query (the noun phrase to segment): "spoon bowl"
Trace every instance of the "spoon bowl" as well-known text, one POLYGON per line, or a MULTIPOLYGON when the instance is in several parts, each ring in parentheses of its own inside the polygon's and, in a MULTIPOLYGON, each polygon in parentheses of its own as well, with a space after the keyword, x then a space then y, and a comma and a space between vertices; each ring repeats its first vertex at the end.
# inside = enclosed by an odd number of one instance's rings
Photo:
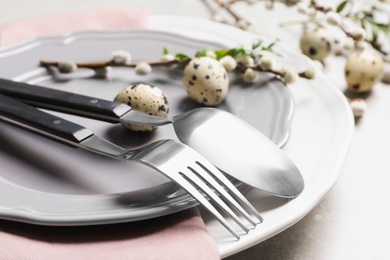
POLYGON ((250 186, 264 191, 275 196, 289 198, 293 198, 299 195, 304 189, 304 180, 299 170, 287 155, 269 139, 248 123, 226 111, 214 108, 196 108, 180 115, 165 119, 159 118, 152 120, 146 115, 133 110, 123 118, 129 120, 129 118, 136 119, 137 122, 156 124, 163 124, 172 123, 175 131, 178 137, 181 141, 200 153, 218 168, 226 174, 250 186))

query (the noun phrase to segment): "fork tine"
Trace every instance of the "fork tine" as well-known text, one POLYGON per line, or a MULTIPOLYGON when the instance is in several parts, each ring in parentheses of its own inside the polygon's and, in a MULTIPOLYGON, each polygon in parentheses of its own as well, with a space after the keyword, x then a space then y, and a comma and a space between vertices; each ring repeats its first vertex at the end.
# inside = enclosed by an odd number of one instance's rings
POLYGON ((211 168, 212 169, 204 167, 201 163, 197 162, 196 161, 196 165, 192 166, 191 169, 192 170, 198 174, 213 188, 220 194, 221 198, 224 198, 232 206, 239 212, 255 227, 259 222, 259 221, 253 219, 230 194, 226 191, 224 187, 219 184, 210 174, 211 171, 219 171, 215 167, 211 168))
POLYGON ((213 203, 214 202, 228 214, 247 234, 249 230, 242 222, 238 217, 221 199, 211 188, 206 185, 204 181, 199 178, 193 171, 190 166, 187 171, 182 171, 181 173, 186 177, 188 181, 193 183, 197 186, 212 199, 213 203))
POLYGON ((179 174, 169 177, 173 177, 174 181, 180 185, 183 188, 191 195, 202 205, 215 216, 220 223, 235 237, 236 237, 238 241, 241 237, 235 232, 231 226, 226 220, 206 198, 190 183, 182 176, 179 174))
MULTIPOLYGON (((197 164, 210 174, 214 175, 216 179, 220 181, 228 190, 230 192, 255 215, 258 220, 259 221, 255 221, 249 216, 248 215, 249 219, 247 218, 247 214, 245 214, 240 211, 240 213, 248 219, 251 223, 256 224, 261 223, 263 222, 263 218, 260 214, 253 206, 242 194, 231 182, 231 181, 227 179, 223 173, 221 172, 213 165, 206 160, 201 160, 203 161, 198 161, 197 164)), ((230 196, 223 188, 221 192, 222 192, 224 196, 230 196)), ((214 180, 207 180, 211 183, 217 183, 214 178, 210 178, 214 180)), ((221 187, 218 183, 215 188, 221 187)))

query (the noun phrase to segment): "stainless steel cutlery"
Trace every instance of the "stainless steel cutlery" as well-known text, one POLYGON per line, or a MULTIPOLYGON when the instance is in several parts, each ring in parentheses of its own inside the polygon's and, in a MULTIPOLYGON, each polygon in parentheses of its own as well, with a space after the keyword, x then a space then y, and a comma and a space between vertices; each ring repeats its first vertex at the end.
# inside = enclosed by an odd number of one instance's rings
POLYGON ((256 129, 237 117, 227 112, 213 108, 198 108, 170 118, 155 117, 132 110, 128 105, 81 95, 4 79, 0 79, 0 93, 13 97, 35 106, 110 122, 117 123, 122 121, 154 125, 172 124, 177 135, 180 140, 201 154, 219 169, 225 173, 246 184, 276 196, 291 198, 298 196, 304 190, 304 180, 299 170, 284 152, 256 129))
POLYGON ((240 236, 214 205, 221 209, 246 232, 250 231, 247 225, 255 226, 263 220, 257 211, 224 174, 229 175, 246 184, 276 196, 291 198, 298 196, 304 188, 304 181, 298 169, 288 157, 274 144, 256 129, 232 114, 215 108, 198 108, 170 118, 153 117, 136 111, 124 104, 96 98, 13 81, 5 79, 0 80, 0 119, 26 129, 65 143, 120 160, 135 160, 151 167, 170 178, 190 194, 209 211, 236 237, 240 236), (169 139, 160 140, 136 149, 126 149, 98 136, 88 129, 82 126, 38 109, 34 106, 114 123, 127 122, 157 125, 172 124, 180 141, 169 139))
POLYGON ((13 99, 0 94, 0 119, 10 123, 59 141, 64 142, 89 151, 122 160, 135 160, 145 164, 157 170, 173 180, 190 194, 212 214, 238 239, 240 236, 217 209, 212 204, 216 205, 240 226, 246 232, 250 231, 245 222, 238 216, 237 212, 253 226, 261 222, 262 218, 255 208, 249 202, 223 174, 202 156, 187 146, 177 141, 170 139, 157 141, 140 148, 131 150, 126 149, 98 136, 88 129, 80 125, 42 111, 13 99), (243 205, 250 213, 244 210, 243 205))

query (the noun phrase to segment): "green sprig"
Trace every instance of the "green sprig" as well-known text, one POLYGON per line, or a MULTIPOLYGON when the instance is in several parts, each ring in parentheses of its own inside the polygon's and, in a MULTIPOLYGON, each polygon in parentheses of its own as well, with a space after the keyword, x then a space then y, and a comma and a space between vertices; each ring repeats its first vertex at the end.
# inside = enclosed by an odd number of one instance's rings
POLYGON ((174 56, 181 61, 183 61, 190 60, 191 58, 185 54, 179 53, 174 56))
POLYGON ((163 54, 165 55, 169 54, 169 52, 166 46, 164 46, 163 49, 163 54))
POLYGON ((349 1, 347 0, 342 2, 337 6, 336 11, 337 13, 341 13, 342 12, 349 1))
POLYGON ((207 56, 208 52, 212 51, 215 55, 217 60, 219 60, 224 57, 226 56, 230 56, 234 58, 244 55, 249 55, 253 57, 254 58, 259 58, 263 55, 259 54, 258 55, 258 50, 263 51, 270 52, 280 56, 280 55, 273 50, 273 48, 275 44, 275 42, 273 42, 268 45, 264 45, 264 41, 259 39, 255 39, 257 40, 254 40, 250 49, 244 48, 246 47, 240 46, 234 47, 230 49, 221 49, 215 50, 211 48, 203 48, 197 51, 195 55, 195 57, 200 57, 207 56))

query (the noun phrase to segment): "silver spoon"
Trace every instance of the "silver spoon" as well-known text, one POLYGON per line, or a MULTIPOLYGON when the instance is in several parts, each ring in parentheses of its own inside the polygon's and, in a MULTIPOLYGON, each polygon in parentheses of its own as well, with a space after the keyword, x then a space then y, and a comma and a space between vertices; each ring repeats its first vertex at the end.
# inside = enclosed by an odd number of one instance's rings
POLYGON ((304 180, 299 170, 283 151, 256 129, 241 119, 227 112, 214 108, 197 108, 176 116, 168 118, 155 117, 133 110, 125 104, 95 98, 91 97, 8 80, 0 78, 0 93, 19 99, 30 104, 44 108, 115 123, 122 122, 140 123, 151 125, 161 125, 172 124, 179 140, 196 150, 223 172, 248 185, 276 196, 290 198, 298 196, 304 190, 304 180))

